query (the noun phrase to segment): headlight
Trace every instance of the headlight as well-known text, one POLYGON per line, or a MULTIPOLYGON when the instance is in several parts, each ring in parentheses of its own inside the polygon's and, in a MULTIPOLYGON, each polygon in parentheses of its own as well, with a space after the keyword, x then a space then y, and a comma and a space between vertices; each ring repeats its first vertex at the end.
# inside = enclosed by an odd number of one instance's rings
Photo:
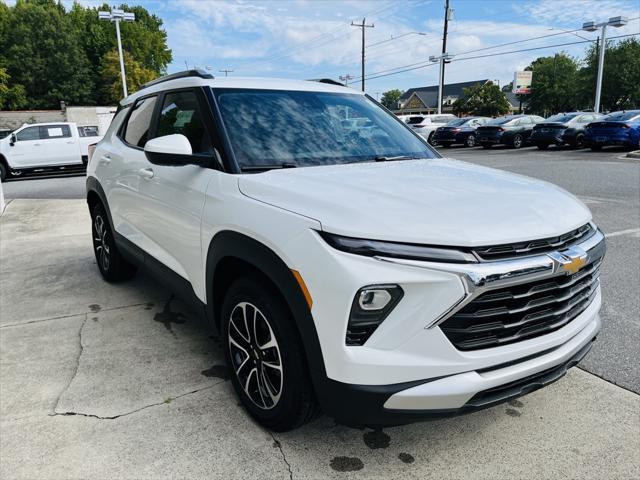
POLYGON ((360 346, 364 344, 394 308, 402 298, 404 293, 401 287, 397 285, 370 285, 362 288, 357 292, 353 301, 348 323, 345 339, 345 344, 349 346, 360 346))
POLYGON ((469 251, 446 247, 427 246, 423 245, 361 239, 341 236, 324 232, 319 232, 322 238, 332 247, 342 251, 354 254, 373 257, 378 256, 383 257, 400 258, 427 261, 455 263, 477 263, 478 261, 474 255, 469 251))

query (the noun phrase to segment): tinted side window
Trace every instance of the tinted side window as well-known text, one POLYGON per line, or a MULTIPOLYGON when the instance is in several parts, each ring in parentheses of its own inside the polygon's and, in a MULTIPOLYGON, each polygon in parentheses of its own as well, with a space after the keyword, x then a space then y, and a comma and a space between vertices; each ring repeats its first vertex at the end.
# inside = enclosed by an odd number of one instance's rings
POLYGON ((156 102, 156 97, 148 97, 137 102, 133 108, 125 126, 124 137, 125 142, 131 145, 143 148, 148 138, 151 121, 156 102))
POLYGON ((196 93, 193 91, 183 91, 165 94, 163 103, 158 122, 156 137, 174 134, 182 134, 189 140, 194 154, 213 152, 211 138, 204 124, 202 112, 196 93))
POLYGON ((40 140, 40 127, 35 127, 29 127, 22 130, 16 134, 17 141, 21 141, 40 140))
POLYGON ((48 125, 46 126, 40 126, 40 138, 45 140, 49 139, 64 138, 71 138, 71 131, 69 125, 48 125))

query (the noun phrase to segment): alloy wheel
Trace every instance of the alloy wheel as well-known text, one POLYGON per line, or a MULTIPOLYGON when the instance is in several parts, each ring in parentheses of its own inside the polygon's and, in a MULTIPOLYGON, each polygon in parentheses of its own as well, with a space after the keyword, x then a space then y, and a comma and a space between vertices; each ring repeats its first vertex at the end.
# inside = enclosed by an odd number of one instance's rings
POLYGON ((467 138, 466 142, 466 146, 469 147, 474 147, 475 145, 475 136, 473 135, 469 135, 467 138))
POLYGON ((514 148, 520 148, 522 145, 522 138, 520 135, 516 135, 513 140, 513 144, 514 148))
POLYGON ((280 349, 272 328, 264 314, 254 305, 248 302, 240 302, 234 308, 230 316, 227 335, 232 366, 235 374, 244 392, 259 409, 269 410, 277 405, 282 393, 283 385, 283 370, 280 349))
POLYGON ((110 249, 107 240, 108 230, 104 220, 101 215, 95 215, 94 224, 94 239, 93 237, 95 251, 103 271, 108 271, 110 264, 110 249))

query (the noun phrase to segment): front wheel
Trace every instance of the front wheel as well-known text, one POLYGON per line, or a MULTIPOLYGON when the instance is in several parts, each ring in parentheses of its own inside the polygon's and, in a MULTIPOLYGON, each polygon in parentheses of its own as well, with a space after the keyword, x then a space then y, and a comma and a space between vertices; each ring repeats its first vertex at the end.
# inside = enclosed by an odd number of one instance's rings
POLYGON ((434 136, 434 132, 431 132, 428 136, 427 142, 431 145, 433 146, 435 145, 434 136))
POLYGON ((116 282, 126 280, 132 278, 135 274, 136 268, 122 257, 116 245, 113 233, 104 207, 98 203, 91 209, 93 247, 98 267, 104 279, 110 282, 116 282))
POLYGON ((476 143, 474 135, 469 135, 466 139, 464 145, 466 147, 470 147, 468 148, 474 147, 476 143))
POLYGON ((223 348, 234 388, 245 408, 253 418, 266 427, 276 431, 287 431, 298 427, 313 418, 317 412, 317 406, 307 368, 303 347, 291 314, 279 293, 267 282, 257 277, 244 277, 234 282, 227 292, 222 309, 223 348))
POLYGON ((581 149, 585 147, 584 135, 582 134, 577 134, 574 141, 572 146, 577 149, 581 149))

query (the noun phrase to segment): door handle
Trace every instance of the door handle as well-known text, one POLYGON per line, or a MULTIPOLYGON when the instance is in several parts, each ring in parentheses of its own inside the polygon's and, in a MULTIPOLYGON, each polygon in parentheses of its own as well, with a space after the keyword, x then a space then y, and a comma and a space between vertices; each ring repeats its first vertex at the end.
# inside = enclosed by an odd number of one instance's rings
POLYGON ((154 177, 154 171, 150 168, 143 168, 138 170, 138 174, 142 177, 146 179, 150 179, 154 177))
POLYGON ((101 156, 100 161, 100 163, 106 164, 110 164, 111 162, 111 158, 108 154, 104 154, 106 155, 101 156))

